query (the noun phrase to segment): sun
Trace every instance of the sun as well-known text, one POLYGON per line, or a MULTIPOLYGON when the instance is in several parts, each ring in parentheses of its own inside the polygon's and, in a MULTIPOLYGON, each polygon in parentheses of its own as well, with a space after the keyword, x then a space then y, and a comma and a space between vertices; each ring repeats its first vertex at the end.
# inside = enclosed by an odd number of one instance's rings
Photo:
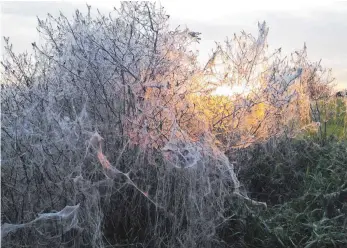
POLYGON ((218 87, 211 93, 211 95, 222 96, 228 96, 230 97, 238 95, 246 95, 250 92, 250 88, 244 85, 236 85, 232 86, 226 85, 222 85, 218 87))

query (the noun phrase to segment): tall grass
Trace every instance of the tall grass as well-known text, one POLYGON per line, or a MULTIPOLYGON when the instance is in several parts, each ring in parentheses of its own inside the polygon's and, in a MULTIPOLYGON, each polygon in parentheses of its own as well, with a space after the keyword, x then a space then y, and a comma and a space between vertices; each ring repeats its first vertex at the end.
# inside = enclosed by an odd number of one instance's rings
POLYGON ((249 191, 252 198, 268 203, 268 209, 261 211, 256 211, 243 221, 243 227, 239 237, 242 247, 347 247, 347 145, 347 141, 329 140, 324 147, 307 138, 302 140, 292 139, 285 139, 270 143, 259 145, 249 148, 245 151, 235 151, 229 156, 237 156, 239 163, 239 177, 249 191))

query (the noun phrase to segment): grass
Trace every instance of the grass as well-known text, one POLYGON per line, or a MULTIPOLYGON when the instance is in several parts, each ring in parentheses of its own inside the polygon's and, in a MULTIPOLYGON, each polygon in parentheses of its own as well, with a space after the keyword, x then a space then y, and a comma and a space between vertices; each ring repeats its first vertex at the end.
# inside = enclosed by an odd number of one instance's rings
POLYGON ((315 110, 319 113, 320 117, 313 118, 313 121, 321 121, 321 126, 319 130, 320 136, 326 139, 327 137, 334 136, 340 140, 347 139, 347 108, 346 110, 347 104, 347 100, 342 98, 334 98, 327 101, 323 101, 317 102, 317 105, 313 103, 315 110))
POLYGON ((304 140, 286 139, 277 142, 275 147, 269 144, 255 146, 242 153, 235 153, 241 162, 239 176, 254 199, 267 202, 268 206, 266 210, 255 211, 248 216, 239 232, 244 234, 237 236, 241 247, 347 247, 347 141, 331 140, 323 147, 317 144, 312 140, 304 140))

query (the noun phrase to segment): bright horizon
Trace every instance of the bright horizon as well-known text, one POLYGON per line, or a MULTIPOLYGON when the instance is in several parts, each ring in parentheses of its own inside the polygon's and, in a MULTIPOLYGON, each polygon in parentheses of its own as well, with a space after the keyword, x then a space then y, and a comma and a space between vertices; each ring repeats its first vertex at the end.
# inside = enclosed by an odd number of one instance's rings
MULTIPOLYGON (((250 1, 235 2, 223 1, 217 1, 204 3, 195 1, 160 1, 170 16, 172 28, 178 25, 190 27, 193 31, 202 32, 200 44, 196 45, 196 49, 200 50, 199 61, 204 64, 215 45, 214 41, 221 42, 227 37, 244 30, 251 33, 256 34, 258 21, 266 21, 270 29, 268 40, 270 51, 282 47, 283 54, 288 54, 296 49, 302 48, 305 41, 308 48, 308 56, 311 61, 318 61, 322 59, 323 67, 332 68, 338 89, 347 88, 347 2, 317 1, 307 1, 303 2, 295 1, 288 2, 250 1)), ((58 15, 60 9, 66 16, 71 17, 75 9, 86 11, 85 1, 28 2, 14 2, 1 2, 1 36, 9 36, 16 52, 30 51, 32 41, 38 41, 39 37, 36 30, 37 22, 36 16, 43 18, 50 12, 53 16, 58 15)), ((107 2, 87 1, 94 9, 99 8, 101 12, 108 13, 115 6, 119 5, 119 1, 115 2, 107 2)))
POLYGON ((222 96, 228 96, 230 97, 236 95, 247 95, 250 91, 249 87, 248 87, 245 85, 235 85, 231 86, 227 85, 223 85, 219 86, 213 91, 211 95, 222 96))

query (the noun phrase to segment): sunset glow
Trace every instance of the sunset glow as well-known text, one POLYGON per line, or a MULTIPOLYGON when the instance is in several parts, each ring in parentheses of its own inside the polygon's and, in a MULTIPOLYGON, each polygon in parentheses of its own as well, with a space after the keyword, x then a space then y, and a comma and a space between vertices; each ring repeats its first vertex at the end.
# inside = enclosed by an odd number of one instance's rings
POLYGON ((223 85, 218 87, 217 87, 213 93, 212 94, 212 95, 227 96, 243 95, 249 94, 250 90, 247 86, 243 85, 235 85, 233 86, 223 85))

